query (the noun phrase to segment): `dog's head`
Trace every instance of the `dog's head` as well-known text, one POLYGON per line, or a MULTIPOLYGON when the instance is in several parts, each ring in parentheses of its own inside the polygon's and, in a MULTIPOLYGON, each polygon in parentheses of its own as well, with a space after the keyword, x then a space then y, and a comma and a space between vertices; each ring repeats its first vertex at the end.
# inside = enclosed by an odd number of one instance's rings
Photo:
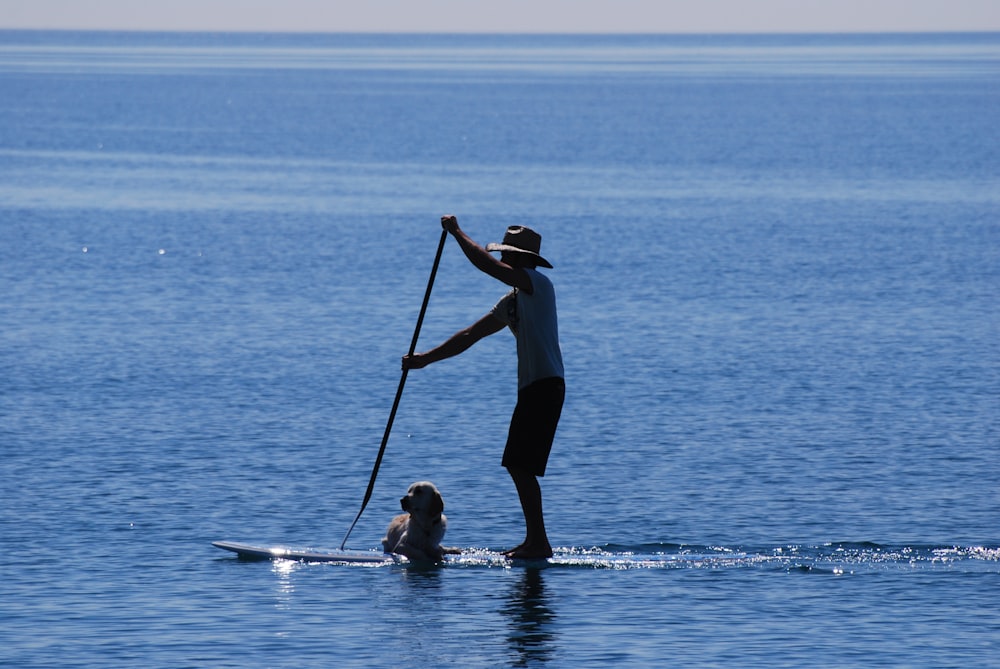
POLYGON ((406 495, 399 500, 403 510, 410 513, 410 515, 428 523, 432 522, 440 517, 444 509, 443 499, 434 484, 428 481, 419 481, 410 485, 406 495))

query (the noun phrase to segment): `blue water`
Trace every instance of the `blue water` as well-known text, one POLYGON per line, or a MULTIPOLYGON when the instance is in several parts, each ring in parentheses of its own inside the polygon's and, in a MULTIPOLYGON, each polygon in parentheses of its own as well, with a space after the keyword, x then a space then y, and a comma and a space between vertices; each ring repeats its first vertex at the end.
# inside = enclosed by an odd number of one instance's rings
MULTIPOLYGON (((631 666, 1000 667, 1000 222, 1000 35, 733 37, 296 36, 0 32, 0 542, 5 554, 0 602, 0 664, 22 667, 631 666), (347 546, 374 550, 408 483, 427 477, 442 490, 450 523, 447 543, 465 548, 463 559, 441 568, 245 562, 210 546, 213 540, 337 548, 361 504, 426 285, 444 213, 454 213, 474 239, 495 242, 509 223, 526 222, 541 231, 559 301, 568 398, 543 489, 557 565, 509 566, 495 555, 522 539, 515 489, 498 463, 517 384, 512 337, 498 334, 456 359, 410 374, 371 501, 347 546)), ((503 292, 448 242, 419 341, 427 347, 483 314, 503 292)))

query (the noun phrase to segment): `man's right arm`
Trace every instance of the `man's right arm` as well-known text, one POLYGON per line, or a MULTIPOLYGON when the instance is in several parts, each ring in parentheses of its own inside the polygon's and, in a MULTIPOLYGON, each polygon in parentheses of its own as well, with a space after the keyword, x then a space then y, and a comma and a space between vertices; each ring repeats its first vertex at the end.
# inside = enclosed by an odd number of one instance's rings
POLYGON ((402 365, 404 369, 419 369, 431 364, 460 354, 485 337, 497 333, 505 327, 504 323, 495 317, 490 312, 471 325, 457 332, 440 345, 425 352, 411 356, 403 356, 402 365))

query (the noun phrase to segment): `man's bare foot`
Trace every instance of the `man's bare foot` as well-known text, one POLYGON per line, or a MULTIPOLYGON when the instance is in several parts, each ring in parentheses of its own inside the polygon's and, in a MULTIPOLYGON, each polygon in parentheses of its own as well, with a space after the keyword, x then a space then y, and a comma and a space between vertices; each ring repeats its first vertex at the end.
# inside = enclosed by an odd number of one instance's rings
POLYGON ((545 559, 552 557, 554 553, 549 545, 536 546, 526 545, 523 544, 515 548, 505 552, 504 555, 510 559, 532 560, 545 559))
POLYGON ((512 548, 501 552, 503 556, 509 556, 516 552, 520 550, 524 547, 524 542, 512 548))

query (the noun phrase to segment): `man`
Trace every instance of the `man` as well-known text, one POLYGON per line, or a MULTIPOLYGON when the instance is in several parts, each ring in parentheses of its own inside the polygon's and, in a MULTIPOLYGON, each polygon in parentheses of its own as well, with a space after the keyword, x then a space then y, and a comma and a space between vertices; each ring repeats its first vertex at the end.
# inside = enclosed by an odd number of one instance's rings
POLYGON ((512 226, 507 229, 503 242, 490 244, 483 248, 461 230, 454 215, 441 218, 442 227, 453 236, 473 266, 513 288, 488 313, 438 346, 423 353, 402 357, 404 369, 418 369, 461 353, 483 338, 508 327, 516 337, 518 362, 518 399, 511 421, 502 464, 508 471, 517 489, 526 525, 526 536, 522 543, 504 554, 513 559, 544 559, 552 556, 552 550, 545 530, 539 477, 543 476, 564 400, 565 390, 563 364, 559 345, 555 296, 551 281, 537 270, 539 266, 551 268, 551 264, 539 255, 541 236, 525 226, 512 226), (499 260, 489 253, 501 252, 499 260))

